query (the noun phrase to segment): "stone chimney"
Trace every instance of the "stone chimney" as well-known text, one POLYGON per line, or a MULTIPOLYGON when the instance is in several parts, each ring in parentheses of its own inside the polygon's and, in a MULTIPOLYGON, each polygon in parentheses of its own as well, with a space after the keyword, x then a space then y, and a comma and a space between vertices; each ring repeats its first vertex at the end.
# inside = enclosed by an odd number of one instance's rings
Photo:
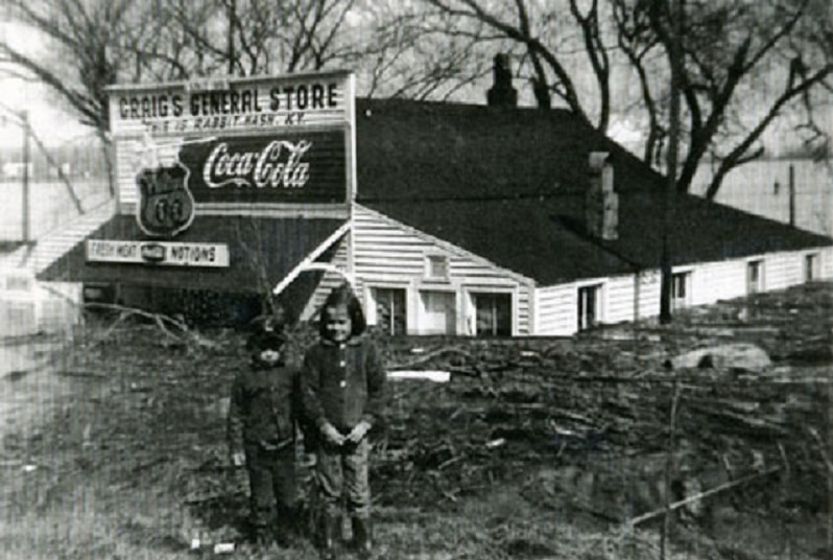
POLYGON ((511 66, 509 55, 502 53, 494 56, 493 75, 494 83, 487 93, 488 106, 504 107, 517 107, 517 92, 512 85, 512 79, 511 66))
POLYGON ((613 167, 610 161, 608 152, 591 152, 589 159, 589 186, 585 199, 585 219, 588 233, 594 237, 604 240, 616 240, 618 236, 618 194, 614 192, 614 184, 613 167))

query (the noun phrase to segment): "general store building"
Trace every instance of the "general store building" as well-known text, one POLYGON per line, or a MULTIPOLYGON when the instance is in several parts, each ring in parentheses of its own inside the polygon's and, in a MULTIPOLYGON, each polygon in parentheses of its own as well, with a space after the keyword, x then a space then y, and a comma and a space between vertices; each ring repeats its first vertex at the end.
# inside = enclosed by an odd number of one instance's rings
MULTIPOLYGON (((313 316, 331 287, 349 278, 362 300, 370 323, 392 334, 451 334, 473 336, 568 335, 597 324, 626 321, 658 315, 663 177, 621 147, 566 111, 517 108, 510 84, 498 81, 489 96, 489 106, 397 100, 354 99, 352 74, 337 72, 286 77, 237 79, 226 82, 113 87, 111 110, 119 173, 118 213, 46 270, 44 278, 115 284, 150 293, 157 287, 249 292, 276 291, 304 319, 313 316)), ((673 303, 676 307, 702 304, 833 276, 833 240, 688 195, 677 195, 672 203, 670 244, 674 267, 673 303)))

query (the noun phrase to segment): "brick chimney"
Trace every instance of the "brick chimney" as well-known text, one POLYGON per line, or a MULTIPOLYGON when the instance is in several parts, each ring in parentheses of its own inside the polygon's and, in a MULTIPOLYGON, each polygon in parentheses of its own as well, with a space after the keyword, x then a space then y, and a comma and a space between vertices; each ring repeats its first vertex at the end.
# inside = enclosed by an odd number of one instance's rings
POLYGON ((618 236, 618 194, 614 192, 613 167, 610 161, 608 152, 591 152, 589 158, 589 186, 585 199, 585 219, 588 233, 594 237, 604 240, 616 240, 618 236))
POLYGON ((517 106, 517 91, 512 85, 512 78, 510 58, 508 54, 501 53, 494 56, 493 75, 494 83, 487 93, 487 100, 489 106, 503 107, 508 108, 517 106))

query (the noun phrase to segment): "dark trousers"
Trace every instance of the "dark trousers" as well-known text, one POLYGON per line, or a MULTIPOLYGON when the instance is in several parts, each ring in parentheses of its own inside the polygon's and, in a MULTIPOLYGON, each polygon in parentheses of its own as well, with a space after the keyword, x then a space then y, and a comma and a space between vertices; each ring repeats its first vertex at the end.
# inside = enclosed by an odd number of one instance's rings
POLYGON ((250 523, 255 531, 275 527, 276 521, 287 528, 293 520, 286 518, 293 515, 296 504, 295 455, 294 444, 279 450, 268 451, 255 444, 245 446, 246 463, 250 484, 250 504, 251 512, 250 523))
POLYGON ((340 500, 343 492, 346 498, 348 514, 352 517, 367 519, 370 513, 370 491, 368 477, 368 458, 370 446, 366 438, 357 445, 347 444, 339 448, 328 444, 319 445, 317 451, 316 478, 319 497, 324 514, 337 517, 340 513, 340 500))

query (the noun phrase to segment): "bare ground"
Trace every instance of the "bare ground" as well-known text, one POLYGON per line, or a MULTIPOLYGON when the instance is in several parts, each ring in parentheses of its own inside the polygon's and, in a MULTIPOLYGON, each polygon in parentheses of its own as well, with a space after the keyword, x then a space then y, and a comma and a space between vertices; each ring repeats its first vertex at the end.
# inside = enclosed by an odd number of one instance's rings
MULTIPOLYGON (((568 339, 476 340, 433 338, 379 339, 391 369, 451 369, 453 378, 445 385, 422 381, 392 382, 388 423, 377 433, 372 471, 380 558, 659 558, 661 516, 632 528, 627 521, 663 506, 672 402, 677 398, 671 467, 672 501, 742 480, 750 480, 683 507, 674 517, 665 558, 825 558, 829 499, 823 454, 829 453, 828 385, 833 347, 833 285, 826 282, 687 311, 669 328, 649 323, 612 327, 568 339), (694 368, 668 369, 668 359, 693 349, 738 342, 754 343, 770 354, 771 365, 749 368, 708 361, 694 368)), ((38 422, 15 422, 2 436, 0 558, 191 558, 190 541, 197 535, 205 542, 241 541, 246 509, 245 478, 227 465, 224 436, 225 400, 234 371, 245 364, 241 334, 229 330, 201 333, 215 344, 210 348, 172 339, 153 325, 125 324, 111 330, 106 320, 91 320, 51 373, 0 379, 5 396, 15 384, 31 381, 25 408, 39 407, 38 422), (61 392, 49 390, 51 379, 61 392)), ((311 546, 303 540, 290 550, 270 552, 274 558, 316 558, 311 546)), ((258 559, 266 554, 242 544, 233 557, 258 559)), ((296 349, 314 339, 311 328, 294 331, 296 349)))

